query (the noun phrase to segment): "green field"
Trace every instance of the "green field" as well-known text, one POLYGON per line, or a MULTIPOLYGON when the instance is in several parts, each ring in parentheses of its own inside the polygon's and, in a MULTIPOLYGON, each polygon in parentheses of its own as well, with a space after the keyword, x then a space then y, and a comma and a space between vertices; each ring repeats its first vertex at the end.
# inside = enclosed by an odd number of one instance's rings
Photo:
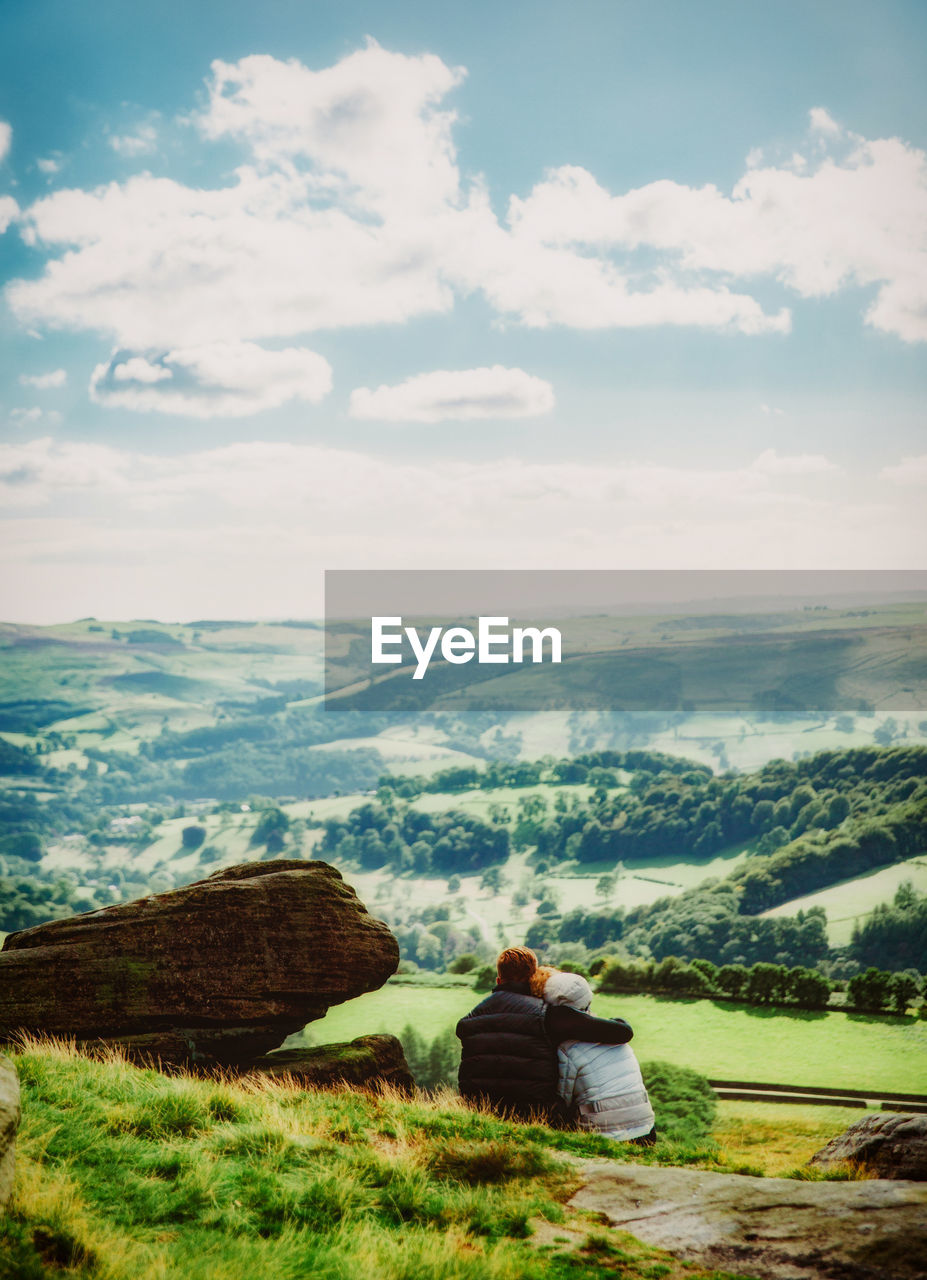
POLYGON ((854 924, 868 916, 877 904, 890 902, 899 886, 905 881, 909 881, 921 892, 927 891, 927 857, 921 856, 895 865, 883 868, 779 905, 763 914, 771 917, 795 915, 799 911, 815 906, 824 907, 828 920, 827 935, 832 946, 842 946, 849 943, 854 924))
MULTIPOLYGON (((592 1011, 604 1016, 625 1016, 634 1029, 634 1048, 640 1060, 660 1059, 691 1067, 712 1078, 813 1086, 882 1089, 897 1092, 927 1092, 927 1023, 912 1019, 866 1017, 841 1013, 792 1013, 703 1001, 674 1001, 648 996, 602 996, 596 996, 592 1011)), ((436 989, 391 984, 333 1010, 307 1030, 315 1043, 336 1042, 375 1032, 397 1033, 412 1023, 423 1037, 432 1038, 451 1026, 481 998, 469 990, 436 989)))

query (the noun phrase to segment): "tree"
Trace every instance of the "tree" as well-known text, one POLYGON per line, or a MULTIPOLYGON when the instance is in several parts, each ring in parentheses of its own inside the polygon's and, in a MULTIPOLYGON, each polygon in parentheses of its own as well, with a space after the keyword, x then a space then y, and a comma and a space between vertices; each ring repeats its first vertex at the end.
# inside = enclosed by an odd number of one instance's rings
POLYGON ((399 1037, 407 1063, 414 1080, 418 1083, 427 1068, 427 1048, 424 1040, 414 1026, 407 1024, 400 1033, 399 1037))
POLYGON ((888 985, 888 994, 892 1009, 897 1013, 903 1015, 907 1012, 908 1007, 915 1000, 919 993, 920 987, 919 975, 915 975, 911 970, 893 974, 888 985))
POLYGON ((482 873, 480 881, 480 888, 488 891, 491 893, 499 893, 506 882, 499 867, 495 866, 490 866, 482 873))
POLYGON ((424 1082, 420 1079, 419 1083, 430 1089, 456 1085, 460 1053, 459 1043, 453 1030, 448 1029, 433 1039, 427 1054, 427 1065, 424 1082))
POLYGON ((198 848, 204 843, 206 836, 206 829, 196 824, 183 828, 182 835, 182 845, 184 849, 194 850, 198 848))
POLYGON ((799 965, 789 971, 789 991, 792 999, 803 1008, 820 1009, 826 1008, 831 992, 831 984, 824 975, 816 971, 799 965))
POLYGON ((610 898, 615 889, 617 881, 616 875, 605 873, 597 881, 595 889, 596 896, 606 901, 610 898))
POLYGON ((718 972, 716 981, 721 990, 736 1000, 742 995, 746 986, 748 978, 748 969, 742 964, 729 964, 721 967, 718 972))
POLYGON ((269 807, 262 812, 251 840, 252 844, 267 844, 270 836, 276 833, 282 838, 289 828, 290 824, 289 816, 282 810, 276 807, 269 807))
POLYGON ((746 997, 751 1003, 760 1004, 772 1003, 781 993, 782 978, 785 971, 780 966, 767 963, 757 963, 749 970, 746 989, 746 997))
POLYGON ((855 975, 849 982, 847 988, 847 1001, 852 1007, 872 1012, 881 1012, 889 1002, 892 974, 871 967, 863 973, 855 975))
POLYGON ((828 806, 828 826, 833 827, 838 826, 846 819, 850 812, 850 803, 848 798, 840 793, 836 793, 830 800, 828 806))

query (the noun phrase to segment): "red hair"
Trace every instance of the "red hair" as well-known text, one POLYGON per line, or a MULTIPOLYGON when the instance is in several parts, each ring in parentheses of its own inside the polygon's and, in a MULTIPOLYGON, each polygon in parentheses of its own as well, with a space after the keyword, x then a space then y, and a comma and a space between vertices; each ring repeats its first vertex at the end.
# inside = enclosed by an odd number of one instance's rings
POLYGON ((528 982, 537 969, 538 963, 536 954, 530 949, 523 947, 513 947, 502 951, 497 960, 497 974, 499 982, 508 982, 515 981, 528 982))

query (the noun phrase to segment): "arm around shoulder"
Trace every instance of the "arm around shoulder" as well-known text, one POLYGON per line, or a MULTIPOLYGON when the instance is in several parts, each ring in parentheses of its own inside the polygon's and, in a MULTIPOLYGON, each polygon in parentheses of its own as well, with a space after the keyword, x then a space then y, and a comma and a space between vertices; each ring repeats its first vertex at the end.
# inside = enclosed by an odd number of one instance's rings
POLYGON ((546 1015, 546 1028, 549 1038, 556 1044, 569 1039, 606 1044, 623 1044, 632 1040, 633 1032, 631 1026, 623 1019, 602 1019, 565 1006, 552 1006, 548 1008, 546 1015))

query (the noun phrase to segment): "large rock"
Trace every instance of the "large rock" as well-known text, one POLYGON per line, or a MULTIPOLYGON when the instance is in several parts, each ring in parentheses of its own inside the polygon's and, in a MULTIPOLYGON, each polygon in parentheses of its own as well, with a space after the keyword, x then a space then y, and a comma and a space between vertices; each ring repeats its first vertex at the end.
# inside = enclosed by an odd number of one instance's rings
POLYGON ((5 1210, 11 1198, 15 1165, 15 1139, 20 1119, 20 1095, 18 1077, 14 1066, 9 1058, 0 1056, 0 1213, 5 1210))
POLYGON ((398 944, 386 924, 372 918, 336 869, 325 863, 281 860, 235 866, 180 889, 42 925, 8 936, 0 953, 0 1041, 21 1030, 122 1045, 133 1058, 185 1065, 237 1064, 267 1052, 308 1022, 323 1017, 328 1008, 381 986, 398 965, 398 944))
POLYGON ((376 1089, 386 1085, 399 1089, 402 1093, 412 1093, 414 1082, 399 1039, 389 1035, 377 1034, 364 1036, 347 1043, 339 1043, 303 1049, 276 1051, 249 1063, 248 1070, 280 1078, 291 1078, 299 1085, 306 1088, 318 1088, 344 1084, 376 1089))
POLYGON ((921 1280, 927 1276, 927 1188, 920 1183, 879 1181, 813 1182, 632 1165, 610 1161, 577 1162, 584 1184, 569 1205, 602 1214, 610 1224, 699 1266, 766 1280, 921 1280))
POLYGON ((880 1178, 927 1181, 927 1114, 903 1113, 879 1113, 864 1117, 835 1138, 811 1158, 809 1164, 827 1168, 845 1162, 861 1166, 880 1178))

